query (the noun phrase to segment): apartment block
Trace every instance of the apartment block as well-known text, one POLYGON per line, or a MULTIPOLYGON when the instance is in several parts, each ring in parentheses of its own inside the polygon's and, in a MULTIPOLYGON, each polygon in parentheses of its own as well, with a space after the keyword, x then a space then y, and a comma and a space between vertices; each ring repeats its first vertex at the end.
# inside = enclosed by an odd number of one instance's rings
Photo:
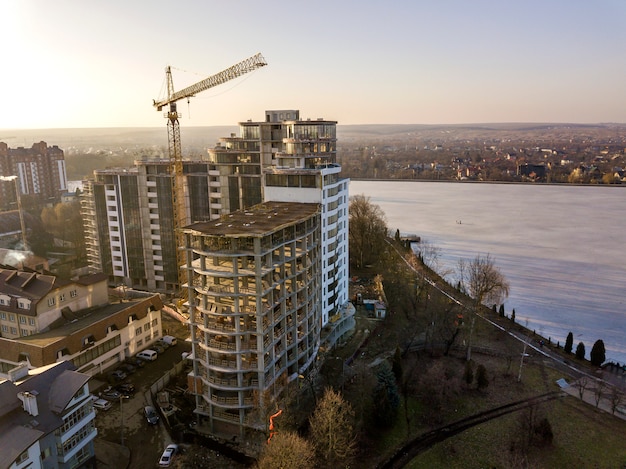
MULTIPOLYGON (((83 182, 84 191, 81 197, 81 209, 84 225, 88 263, 92 272, 105 272, 111 285, 124 285, 136 289, 168 293, 172 293, 178 290, 178 271, 172 203, 172 181, 167 160, 140 160, 130 169, 119 168, 94 171, 94 178, 83 182)), ((190 222, 207 220, 220 216, 220 185, 217 171, 205 161, 185 161, 183 165, 186 219, 190 222)))
POLYGON ((0 210, 16 209, 16 184, 23 202, 27 206, 49 204, 60 202, 62 193, 67 191, 67 180, 64 153, 57 145, 49 147, 44 141, 34 144, 29 148, 20 147, 13 149, 8 147, 6 143, 0 141, 0 176, 17 176, 16 181, 0 181, 0 210))
POLYGON ((0 269, 0 379, 10 379, 21 371, 69 360, 78 370, 92 376, 100 373, 149 346, 162 336, 162 325, 161 316, 162 302, 159 295, 151 294, 125 301, 109 303, 107 282, 104 274, 96 274, 74 281, 63 280, 55 276, 14 269, 0 269))
MULTIPOLYGON (((342 314, 342 308, 348 301, 349 264, 348 233, 349 180, 340 176, 341 166, 336 163, 337 142, 336 131, 337 122, 319 118, 314 120, 300 118, 300 110, 265 110, 265 120, 240 122, 240 135, 221 138, 219 145, 209 151, 210 160, 220 169, 221 174, 247 174, 250 180, 260 175, 263 202, 276 201, 321 204, 322 266, 322 324, 327 325, 331 318, 338 319, 337 314, 342 314), (223 162, 228 160, 235 167, 230 171, 224 169, 223 162), (250 168, 243 170, 239 167, 244 161, 250 168)), ((256 187, 257 182, 232 185, 230 180, 222 180, 222 206, 225 213, 251 206, 256 199, 249 197, 240 197, 247 187, 256 187)), ((355 324, 350 320, 347 330, 355 324)))
POLYGON ((76 371, 70 362, 64 361, 35 374, 22 376, 19 382, 7 381, 0 382, 0 446, 1 450, 0 469, 41 468, 45 469, 96 468, 94 441, 98 433, 95 424, 95 414, 88 387, 89 376, 76 371))
POLYGON ((242 435, 246 427, 259 428, 264 425, 263 410, 268 408, 289 382, 295 380, 311 366, 319 352, 321 329, 321 263, 320 204, 280 202, 265 202, 244 210, 225 215, 218 220, 193 224, 185 228, 189 306, 192 344, 193 370, 189 376, 189 387, 196 396, 196 412, 208 418, 212 429, 242 435))

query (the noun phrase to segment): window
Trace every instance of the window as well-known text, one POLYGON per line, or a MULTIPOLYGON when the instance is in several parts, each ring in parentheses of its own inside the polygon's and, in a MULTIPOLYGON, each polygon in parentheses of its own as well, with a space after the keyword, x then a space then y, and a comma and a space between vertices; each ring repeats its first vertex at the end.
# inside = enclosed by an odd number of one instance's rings
POLYGON ((63 293, 62 292, 59 296, 59 302, 61 302, 65 301, 65 294, 63 293))
POLYGON ((53 297, 48 299, 48 306, 54 306, 56 302, 55 298, 53 297))
POLYGON ((15 322, 15 315, 13 314, 9 314, 9 321, 14 322, 15 322))
POLYGON ((9 331, 9 327, 7 325, 3 325, 2 324, 1 329, 3 333, 8 333, 9 331))
POLYGON ((7 316, 5 312, 1 312, 0 315, 0 319, 5 320, 7 319, 7 316))
POLYGON ((0 305, 4 305, 5 304, 5 300, 4 298, 0 298, 0 305))
POLYGON ((29 317, 28 322, 30 326, 34 326, 36 325, 35 320, 34 318, 30 318, 29 317))
POLYGON ((136 345, 138 348, 142 346, 143 344, 143 340, 141 339, 142 340, 137 340, 136 345))
POLYGON ((77 290, 71 290, 70 292, 70 296, 71 298, 75 298, 77 295, 77 290))
POLYGON ((29 309, 29 302, 21 300, 19 300, 18 303, 18 307, 21 309, 29 309))
POLYGON ((26 317, 22 316, 19 316, 19 320, 20 324, 26 324, 27 322, 26 317))
POLYGON ((158 326, 158 319, 153 319, 152 322, 152 326, 154 327, 158 326))
POLYGON ((14 327, 10 327, 10 333, 13 335, 17 335, 17 329, 14 327))
POLYGON ((140 335, 142 332, 142 328, 140 327, 138 328, 136 328, 135 333, 136 336, 140 335))
POLYGON ((146 323, 143 328, 144 332, 148 331, 150 328, 150 323, 146 323))
POLYGON ((15 463, 19 465, 29 459, 28 449, 22 453, 20 455, 15 461, 15 463))
POLYGON ((20 329, 21 336, 27 336, 29 335, 29 331, 26 329, 20 329))

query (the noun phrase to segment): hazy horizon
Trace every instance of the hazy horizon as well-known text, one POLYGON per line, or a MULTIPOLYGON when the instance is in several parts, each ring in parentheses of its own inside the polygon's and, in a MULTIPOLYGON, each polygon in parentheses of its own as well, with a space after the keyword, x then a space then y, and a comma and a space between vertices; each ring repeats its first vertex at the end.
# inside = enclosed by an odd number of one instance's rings
MULTIPOLYGON (((555 122, 527 121, 524 122, 503 121, 499 122, 469 122, 447 123, 380 123, 346 124, 338 123, 336 128, 345 127, 403 127, 401 126, 432 128, 443 127, 488 127, 511 128, 523 128, 529 126, 562 126, 583 127, 606 126, 616 125, 619 126, 626 126, 626 122, 555 122)), ((34 128, 0 128, 0 140, 3 132, 13 132, 62 131, 76 130, 81 131, 101 131, 118 130, 122 131, 153 130, 161 130, 166 128, 165 122, 163 125, 137 126, 116 126, 94 127, 56 127, 34 128)), ((244 122, 240 120, 231 124, 207 125, 180 125, 181 131, 188 129, 225 128, 223 129, 239 128, 239 122, 244 122)), ((262 122, 261 119, 254 122, 262 122)), ((331 118, 328 120, 335 120, 331 118)))
POLYGON ((188 103, 181 99, 178 107, 185 125, 206 126, 231 125, 246 119, 260 120, 265 109, 300 109, 303 117, 332 119, 346 125, 421 123, 472 125, 503 122, 564 123, 626 122, 623 80, 626 64, 621 58, 626 37, 626 3, 613 0, 587 1, 569 0, 510 2, 448 0, 444 2, 319 1, 314 4, 286 4, 275 0, 262 3, 245 3, 234 10, 231 2, 181 0, 174 9, 192 13, 172 29, 172 4, 161 0, 83 2, 76 0, 0 1, 3 24, 0 35, 3 45, 5 109, 0 119, 1 129, 37 129, 157 127, 164 121, 162 112, 155 112, 152 101, 166 96, 165 67, 171 65, 174 90, 180 90, 260 52, 269 65, 199 94, 188 103), (93 25, 115 25, 115 35, 110 28, 93 25))

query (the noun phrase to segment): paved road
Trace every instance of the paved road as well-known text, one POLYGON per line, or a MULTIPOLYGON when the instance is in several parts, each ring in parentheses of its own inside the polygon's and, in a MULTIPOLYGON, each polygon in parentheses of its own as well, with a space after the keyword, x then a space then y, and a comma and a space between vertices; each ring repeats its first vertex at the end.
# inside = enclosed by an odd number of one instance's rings
MULTIPOLYGON (((181 353, 189 348, 188 344, 180 342, 165 351, 156 361, 148 363, 127 379, 136 386, 136 393, 129 399, 114 403, 112 408, 107 411, 99 411, 96 417, 96 425, 99 433, 96 443, 96 452, 99 467, 139 469, 155 467, 165 446, 172 441, 166 427, 162 421, 158 425, 152 426, 148 424, 143 416, 143 407, 151 403, 149 387, 177 362, 181 360, 181 353), (119 466, 125 454, 128 466, 119 466), (102 445, 97 440, 106 440, 102 445)), ((90 383, 92 389, 105 384, 92 379, 90 383)))

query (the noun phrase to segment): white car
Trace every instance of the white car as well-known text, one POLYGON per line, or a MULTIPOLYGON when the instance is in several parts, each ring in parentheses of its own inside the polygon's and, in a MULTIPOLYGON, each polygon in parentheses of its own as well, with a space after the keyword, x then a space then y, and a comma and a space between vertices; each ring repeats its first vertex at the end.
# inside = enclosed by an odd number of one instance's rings
POLYGON ((159 467, 169 467, 175 455, 178 451, 178 446, 175 444, 169 444, 164 451, 159 461, 159 467))
POLYGON ((111 408, 112 406, 111 402, 104 399, 98 398, 100 399, 95 399, 93 402, 93 407, 99 410, 103 410, 105 411, 111 408))

